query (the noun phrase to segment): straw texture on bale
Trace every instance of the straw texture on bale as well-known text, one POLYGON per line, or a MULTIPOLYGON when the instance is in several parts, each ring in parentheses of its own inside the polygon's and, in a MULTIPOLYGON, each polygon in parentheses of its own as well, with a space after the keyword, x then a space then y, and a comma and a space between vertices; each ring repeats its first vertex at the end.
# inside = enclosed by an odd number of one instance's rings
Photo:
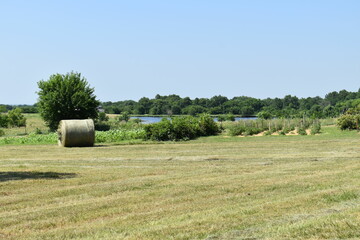
POLYGON ((84 120, 61 120, 59 126, 58 132, 59 140, 59 145, 66 147, 89 147, 94 145, 95 137, 95 132, 94 123, 92 119, 86 119, 84 120))

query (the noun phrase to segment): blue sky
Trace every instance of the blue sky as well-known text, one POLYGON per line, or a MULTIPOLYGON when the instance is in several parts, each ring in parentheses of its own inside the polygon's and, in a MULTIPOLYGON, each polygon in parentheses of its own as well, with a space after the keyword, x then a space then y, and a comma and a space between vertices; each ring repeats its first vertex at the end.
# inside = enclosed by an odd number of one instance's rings
POLYGON ((102 101, 137 100, 142 97, 153 97, 157 94, 177 94, 183 97, 210 97, 221 94, 230 98, 243 95, 259 98, 282 97, 288 94, 304 97, 324 96, 328 92, 342 90, 357 91, 360 87, 360 1, 356 0, 226 0, 185 0, 177 1, 155 0, 111 1, 71 0, 53 1, 1 0, 0 5, 0 79, 1 83, 0 104, 34 104, 37 100, 37 81, 48 79, 51 74, 75 71, 80 72, 94 89, 98 99, 102 101))

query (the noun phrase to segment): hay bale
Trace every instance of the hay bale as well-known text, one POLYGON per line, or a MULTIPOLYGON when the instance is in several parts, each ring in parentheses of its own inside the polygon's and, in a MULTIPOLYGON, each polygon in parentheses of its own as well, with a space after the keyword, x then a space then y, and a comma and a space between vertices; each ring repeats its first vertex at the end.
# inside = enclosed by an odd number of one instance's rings
POLYGON ((66 147, 89 147, 94 145, 95 137, 95 132, 94 123, 92 119, 87 119, 83 120, 61 120, 59 126, 58 133, 59 145, 66 147))

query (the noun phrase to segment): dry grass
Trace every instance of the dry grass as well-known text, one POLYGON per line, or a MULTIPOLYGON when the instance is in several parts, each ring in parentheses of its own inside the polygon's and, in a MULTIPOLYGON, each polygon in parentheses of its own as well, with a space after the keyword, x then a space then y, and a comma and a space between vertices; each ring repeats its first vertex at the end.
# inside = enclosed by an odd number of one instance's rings
POLYGON ((24 114, 24 115, 26 119, 26 123, 27 127, 23 127, 17 128, 19 127, 9 128, 5 128, 1 129, 5 132, 5 136, 11 136, 24 135, 33 132, 35 132, 37 128, 38 129, 43 132, 45 133, 48 132, 48 126, 47 128, 44 122, 41 118, 39 114, 24 114))
POLYGON ((323 129, 323 134, 316 136, 275 136, 243 138, 216 136, 183 143, 128 145, 107 145, 90 148, 63 148, 55 146, 0 146, 0 239, 295 239, 360 238, 360 142, 359 135, 354 132, 340 132, 332 127, 323 129))

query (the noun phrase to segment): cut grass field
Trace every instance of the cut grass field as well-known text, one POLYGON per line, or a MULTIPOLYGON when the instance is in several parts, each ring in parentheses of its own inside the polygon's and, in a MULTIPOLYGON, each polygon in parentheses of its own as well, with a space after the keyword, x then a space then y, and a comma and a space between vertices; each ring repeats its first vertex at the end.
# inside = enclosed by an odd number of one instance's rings
POLYGON ((341 132, 333 127, 323 127, 321 135, 306 136, 228 137, 223 136, 209 137, 187 142, 156 144, 122 145, 101 145, 91 148, 63 148, 53 145, 0 146, 0 239, 195 239, 352 239, 360 239, 360 135, 355 132, 341 132))

